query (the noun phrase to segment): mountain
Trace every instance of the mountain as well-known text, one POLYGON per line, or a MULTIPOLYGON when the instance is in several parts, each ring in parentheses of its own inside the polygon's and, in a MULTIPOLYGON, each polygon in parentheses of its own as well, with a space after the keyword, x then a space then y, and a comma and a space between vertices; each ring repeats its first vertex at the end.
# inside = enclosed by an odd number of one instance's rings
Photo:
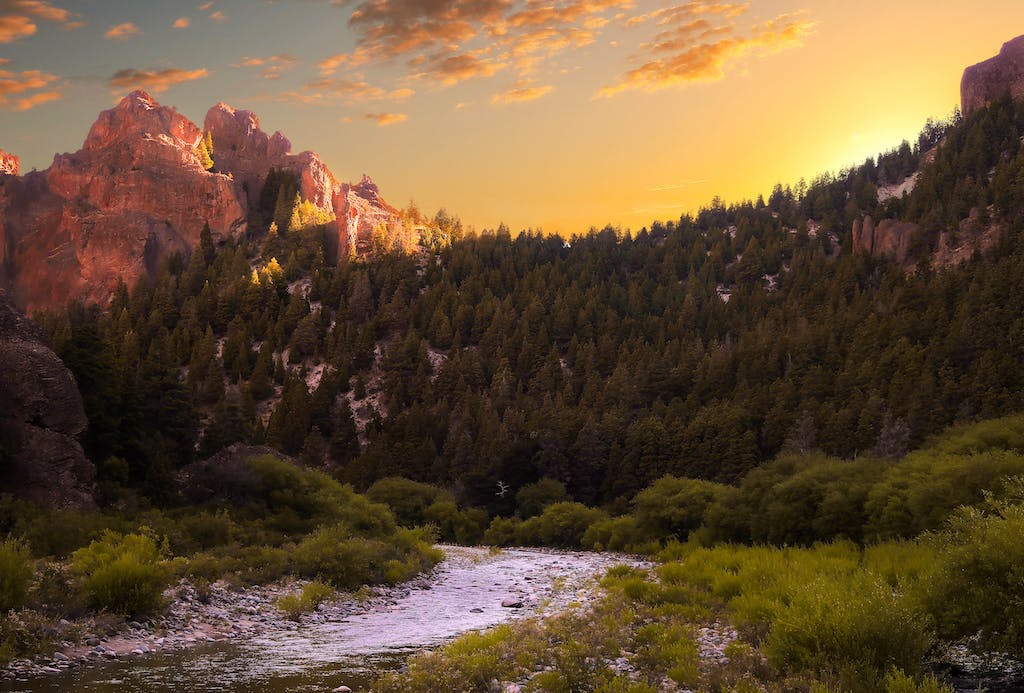
POLYGON ((0 170, 0 283, 18 304, 31 310, 61 306, 70 299, 105 304, 121 280, 131 287, 142 276, 154 276, 162 261, 178 252, 187 258, 207 224, 217 244, 246 231, 262 231, 251 224, 266 180, 274 168, 294 177, 299 198, 286 203, 311 205, 320 220, 328 221, 329 249, 355 254, 366 252, 375 229, 382 229, 387 243, 406 246, 410 241, 399 211, 385 204, 369 178, 356 185, 340 184, 314 152, 291 153, 291 143, 280 133, 267 137, 254 114, 218 103, 206 116, 205 131, 172 108, 160 105, 147 93, 138 90, 123 98, 115 107, 100 114, 79 152, 57 155, 49 169, 18 176, 18 158, 4 153, 0 170))

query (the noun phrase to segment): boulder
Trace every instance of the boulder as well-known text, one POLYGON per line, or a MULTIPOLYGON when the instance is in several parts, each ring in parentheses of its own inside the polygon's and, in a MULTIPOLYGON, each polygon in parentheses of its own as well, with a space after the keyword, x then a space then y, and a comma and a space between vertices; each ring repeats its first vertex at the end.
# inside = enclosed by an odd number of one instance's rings
POLYGON ((0 360, 4 365, 0 375, 0 491, 28 500, 55 507, 93 507, 95 470, 76 438, 86 430, 87 422, 81 397, 71 373, 47 344, 41 331, 0 292, 0 360))

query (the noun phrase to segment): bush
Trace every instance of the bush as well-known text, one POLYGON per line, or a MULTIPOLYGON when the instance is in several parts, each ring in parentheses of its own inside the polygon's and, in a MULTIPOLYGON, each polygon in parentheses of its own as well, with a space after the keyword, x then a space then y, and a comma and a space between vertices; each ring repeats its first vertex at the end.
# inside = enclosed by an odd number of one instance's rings
MULTIPOLYGON (((1021 618, 1024 588, 1024 502, 1019 501, 992 502, 987 512, 981 509, 964 508, 955 515, 946 531, 936 537, 933 542, 938 552, 938 568, 930 580, 922 581, 923 601, 937 625, 940 635, 953 639, 977 635, 982 645, 997 648, 1019 657, 1024 656, 1024 622, 1021 618)), ((1013 484, 1024 497, 1024 480, 1017 479, 1013 484)))
POLYGON ((521 523, 517 531, 517 538, 522 544, 572 548, 579 548, 584 535, 590 526, 606 518, 604 512, 573 502, 562 502, 548 506, 540 516, 534 517, 521 523))
POLYGON ((541 514, 546 507, 555 503, 571 500, 563 483, 549 478, 542 478, 536 482, 523 486, 516 494, 516 500, 519 516, 525 519, 541 514))
POLYGON ((285 613, 291 619, 298 620, 303 614, 313 612, 323 603, 335 597, 335 590, 328 585, 319 581, 313 581, 304 585, 299 594, 286 595, 277 600, 277 608, 285 613))
MULTIPOLYGON (((596 551, 640 552, 651 547, 640 547, 649 536, 641 530, 635 517, 627 515, 619 517, 601 520, 591 525, 584 534, 581 540, 581 546, 586 549, 596 551)), ((653 547, 660 547, 656 542, 653 547)))
POLYGON ((663 540, 673 538, 685 541, 689 534, 703 524, 706 511, 721 496, 725 489, 724 485, 702 480, 679 478, 667 476, 656 481, 634 498, 634 514, 639 528, 652 539, 663 540))
POLYGON ((484 534, 482 541, 484 544, 492 546, 510 546, 516 543, 520 521, 518 517, 507 518, 499 517, 495 517, 491 522, 484 534))
POLYGON ((0 543, 0 612, 4 612, 22 607, 25 603, 32 574, 32 569, 29 552, 23 543, 12 539, 7 539, 0 543))
POLYGON ((137 617, 154 613, 160 606, 162 592, 167 582, 168 572, 160 550, 153 538, 146 534, 121 535, 108 530, 99 539, 72 553, 72 567, 75 573, 82 577, 84 588, 92 607, 137 617))
POLYGON ((770 662, 783 671, 838 675, 847 685, 864 684, 867 690, 877 690, 875 683, 893 667, 918 672, 932 643, 924 618, 882 581, 858 571, 847 576, 818 579, 806 585, 774 619, 764 645, 770 662))
POLYGON ((374 502, 386 505, 390 508, 399 524, 410 527, 422 525, 429 521, 426 515, 427 509, 438 501, 454 501, 450 494, 433 485, 414 481, 401 477, 386 477, 375 482, 366 492, 366 496, 374 502))

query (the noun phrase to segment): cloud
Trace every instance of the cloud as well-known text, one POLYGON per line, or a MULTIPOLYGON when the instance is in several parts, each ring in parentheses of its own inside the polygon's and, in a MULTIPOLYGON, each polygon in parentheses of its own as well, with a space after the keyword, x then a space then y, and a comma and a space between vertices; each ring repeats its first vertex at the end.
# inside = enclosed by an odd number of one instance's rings
POLYGON ((206 3, 199 5, 198 8, 199 11, 204 12, 208 10, 213 7, 213 2, 206 2, 206 3))
POLYGON ((218 10, 213 12, 209 15, 209 18, 215 21, 222 22, 227 20, 227 16, 223 12, 218 10))
POLYGON ((667 184, 655 186, 648 190, 652 192, 662 192, 678 190, 689 186, 709 183, 711 179, 698 179, 679 183, 667 184))
POLYGON ((783 14, 762 23, 743 28, 737 26, 734 20, 746 11, 747 6, 696 1, 684 5, 665 9, 646 15, 644 21, 652 21, 661 28, 648 42, 642 44, 634 58, 640 65, 627 71, 617 82, 599 90, 594 98, 610 97, 628 90, 657 91, 671 87, 697 82, 710 82, 722 79, 731 65, 747 55, 768 55, 800 45, 814 30, 816 24, 800 12, 783 14))
POLYGON ((187 17, 181 17, 173 21, 172 28, 177 29, 184 29, 189 27, 192 21, 187 17))
POLYGON ((420 70, 413 76, 435 81, 446 86, 451 86, 466 80, 482 77, 488 77, 505 68, 505 64, 481 57, 477 54, 467 53, 456 54, 438 53, 414 62, 410 64, 420 70))
POLYGON ((63 93, 56 91, 46 91, 37 93, 17 100, 14 106, 15 110, 22 111, 29 110, 41 104, 58 100, 63 99, 63 93))
POLYGON ((375 121, 377 125, 383 127, 403 122, 408 119, 407 114, 401 113, 367 113, 363 115, 363 119, 375 121))
POLYGON ((168 68, 160 70, 139 70, 130 68, 119 70, 109 79, 108 84, 118 89, 146 89, 155 93, 160 93, 175 85, 205 78, 210 74, 205 68, 193 70, 184 70, 177 68, 168 68))
POLYGON ((37 32, 37 26, 29 17, 23 16, 0 16, 0 43, 9 43, 19 39, 33 35, 37 32))
POLYGON ((36 34, 38 27, 34 20, 39 20, 53 22, 61 25, 66 29, 71 29, 83 26, 82 22, 77 19, 79 15, 41 0, 0 0, 0 43, 7 43, 36 34))
POLYGON ((273 80, 279 79, 283 71, 290 69, 298 63, 298 59, 290 54, 280 54, 267 57, 243 57, 240 64, 234 67, 262 67, 261 75, 264 79, 273 80))
POLYGON ((137 25, 132 22, 127 22, 112 26, 104 33, 104 38, 110 40, 125 40, 133 36, 137 35, 142 32, 137 25))
POLYGON ((335 73, 337 68, 349 61, 349 56, 346 54, 335 54, 324 59, 316 63, 317 68, 320 70, 322 75, 329 76, 335 73))
POLYGON ((554 87, 549 85, 541 86, 534 86, 527 82, 519 81, 508 90, 504 92, 496 94, 491 97, 491 103, 496 105, 526 102, 538 99, 552 91, 554 87))
POLYGON ((40 103, 54 100, 61 97, 51 86, 60 78, 56 75, 37 70, 16 72, 0 69, 0 107, 27 110, 40 103), (41 93, 31 94, 47 88, 46 97, 41 93), (12 105, 10 97, 17 97, 12 105))

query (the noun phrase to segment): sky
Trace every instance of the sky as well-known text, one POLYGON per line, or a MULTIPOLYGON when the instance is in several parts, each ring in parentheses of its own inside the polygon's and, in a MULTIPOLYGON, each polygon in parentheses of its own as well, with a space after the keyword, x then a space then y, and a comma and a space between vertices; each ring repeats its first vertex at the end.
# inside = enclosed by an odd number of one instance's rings
POLYGON ((78 150, 97 114, 137 87, 201 125, 207 109, 219 101, 256 112, 265 131, 281 130, 300 151, 316 150, 340 181, 372 176, 389 202, 401 208, 414 201, 424 213, 443 207, 477 230, 507 226, 569 235, 609 224, 632 230, 698 210, 716 196, 733 202, 768 194, 775 183, 793 183, 848 166, 914 138, 928 118, 947 118, 958 104, 962 69, 997 53, 1002 43, 1024 32, 1023 0, 973 2, 800 0, 226 0, 199 2, 116 0, 0 0, 0 149, 22 157, 22 171, 49 166, 55 153, 78 150))

